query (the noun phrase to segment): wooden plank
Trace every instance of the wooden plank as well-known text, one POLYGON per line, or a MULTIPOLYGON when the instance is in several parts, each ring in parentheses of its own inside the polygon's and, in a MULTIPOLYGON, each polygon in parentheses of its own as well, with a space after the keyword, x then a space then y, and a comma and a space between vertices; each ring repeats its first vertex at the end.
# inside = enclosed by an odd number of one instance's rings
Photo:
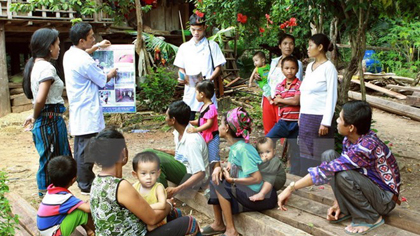
POLYGON ((420 96, 407 96, 406 103, 408 105, 420 108, 420 96))
MULTIPOLYGON (((246 212, 234 216, 234 220, 236 228, 241 234, 246 235, 267 235, 271 236, 280 235, 309 235, 309 234, 301 230, 274 219, 270 217, 259 212, 246 212)), ((207 204, 207 200, 204 195, 200 192, 184 192, 184 194, 175 196, 176 198, 185 203, 196 210, 201 212, 208 216, 208 217, 213 218, 213 212, 212 208, 207 204)))
POLYGON ((0 117, 2 117, 10 113, 11 112, 11 108, 9 95, 8 76, 7 71, 6 50, 5 46, 6 42, 5 41, 5 36, 4 21, 0 21, 0 117))
POLYGON ((405 86, 393 85, 389 84, 385 86, 388 88, 395 89, 401 91, 399 90, 406 91, 420 92, 420 87, 413 87, 405 86))
POLYGON ((7 193, 6 196, 8 198, 12 208, 12 212, 13 214, 17 214, 19 217, 19 223, 29 234, 34 235, 38 235, 39 232, 37 227, 36 218, 37 213, 35 209, 20 196, 18 194, 14 193, 7 193))
POLYGON ((31 104, 25 104, 27 105, 16 106, 12 106, 11 110, 12 110, 13 113, 18 113, 26 111, 33 109, 33 105, 31 104))
POLYGON ((25 94, 19 94, 17 95, 12 95, 11 98, 11 102, 12 106, 19 106, 23 105, 32 104, 31 100, 27 98, 25 94))
POLYGON ((225 87, 229 87, 233 84, 240 80, 242 78, 238 77, 236 78, 227 84, 225 87))
POLYGON ((24 93, 23 92, 23 88, 16 88, 14 89, 10 89, 10 95, 15 95, 24 93))
POLYGON ((8 87, 9 89, 22 88, 22 84, 20 83, 8 83, 8 87))
MULTIPOLYGON (((404 116, 409 117, 414 120, 420 121, 420 109, 412 107, 407 105, 401 104, 395 102, 380 98, 368 95, 366 95, 366 99, 369 104, 370 104, 374 107, 396 114, 404 116)), ((349 98, 356 100, 361 100, 361 94, 357 92, 350 91, 348 92, 349 98)))
MULTIPOLYGON (((420 234, 420 213, 408 210, 401 207, 397 205, 395 209, 388 215, 384 217, 386 224, 408 231, 413 233, 420 234)), ((330 185, 324 185, 320 188, 319 186, 314 186, 301 189, 293 193, 299 196, 330 206, 333 204, 335 198, 330 185)), ((286 186, 292 181, 298 181, 301 177, 289 174, 287 174, 287 181, 285 185, 286 186)))
MULTIPOLYGON (((368 82, 365 82, 365 85, 366 87, 374 90, 385 94, 389 96, 394 97, 398 99, 405 99, 408 97, 404 95, 381 87, 368 82)), ((361 82, 358 80, 351 80, 352 83, 359 84, 359 86, 361 82)))

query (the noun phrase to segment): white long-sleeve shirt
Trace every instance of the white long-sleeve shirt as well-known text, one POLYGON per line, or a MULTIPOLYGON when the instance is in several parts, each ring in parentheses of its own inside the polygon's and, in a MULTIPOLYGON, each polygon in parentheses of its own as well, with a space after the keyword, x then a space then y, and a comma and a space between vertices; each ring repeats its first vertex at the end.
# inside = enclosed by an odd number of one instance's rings
POLYGON ((100 132, 105 128, 105 124, 100 100, 99 89, 105 86, 107 79, 106 75, 97 65, 90 55, 86 52, 74 46, 73 46, 64 54, 63 65, 66 81, 66 88, 69 101, 70 115, 70 130, 72 135, 83 135, 100 132))
POLYGON ((323 115, 321 124, 325 126, 331 126, 337 100, 337 82, 338 74, 336 69, 332 62, 328 60, 312 71, 312 66, 314 62, 312 62, 307 66, 305 78, 300 87, 301 94, 300 99, 300 110, 301 114, 323 115))

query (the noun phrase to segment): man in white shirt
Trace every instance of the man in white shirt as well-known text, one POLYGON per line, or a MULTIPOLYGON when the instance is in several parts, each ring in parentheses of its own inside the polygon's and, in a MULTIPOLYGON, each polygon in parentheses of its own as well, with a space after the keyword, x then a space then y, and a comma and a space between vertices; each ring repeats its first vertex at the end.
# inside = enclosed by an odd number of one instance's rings
POLYGON ((99 89, 103 87, 112 78, 116 76, 116 69, 111 69, 106 75, 97 65, 97 64, 89 54, 101 47, 105 47, 110 45, 109 41, 105 40, 95 45, 94 33, 90 24, 81 22, 74 25, 70 30, 70 36, 73 46, 64 54, 63 65, 66 81, 66 90, 69 101, 70 119, 70 127, 71 135, 75 136, 74 145, 74 157, 77 163, 77 177, 78 185, 84 195, 89 193, 92 182, 95 176, 92 170, 94 164, 85 162, 84 151, 89 139, 105 128, 105 124, 100 99, 99 89))
POLYGON ((174 127, 175 154, 168 151, 164 151, 164 152, 151 149, 144 150, 154 152, 160 158, 161 166, 161 174, 158 181, 166 187, 167 197, 170 198, 184 190, 193 188, 196 189, 200 187, 207 182, 210 170, 209 171, 208 153, 207 144, 199 133, 188 133, 187 128, 191 126, 189 123, 189 118, 190 108, 184 101, 177 101, 170 105, 166 113, 166 121, 169 126, 174 127), (168 187, 168 180, 178 185, 177 187, 168 187), (169 154, 174 154, 173 156, 169 154))
MULTIPOLYGON (((221 72, 221 66, 227 62, 219 46, 216 42, 208 40, 205 36, 205 32, 206 28, 204 16, 200 17, 194 14, 189 19, 192 36, 191 40, 182 44, 179 49, 174 62, 175 66, 179 67, 179 71, 189 76, 194 76, 200 74, 208 80, 214 81, 214 79, 218 77, 221 72)), ((190 120, 195 120, 195 112, 199 111, 203 103, 197 102, 195 94, 195 87, 196 81, 192 81, 178 80, 180 83, 185 85, 183 100, 191 109, 191 113, 190 120)), ((216 96, 214 95, 212 99, 213 102, 217 108, 216 96)))

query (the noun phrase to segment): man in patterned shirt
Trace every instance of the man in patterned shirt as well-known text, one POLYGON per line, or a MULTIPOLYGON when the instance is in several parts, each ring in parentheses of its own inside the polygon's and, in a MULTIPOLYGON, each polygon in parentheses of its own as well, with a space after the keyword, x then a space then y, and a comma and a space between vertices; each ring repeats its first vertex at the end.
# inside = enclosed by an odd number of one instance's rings
POLYGON ((333 206, 328 209, 327 220, 336 223, 351 218, 353 222, 344 229, 349 234, 363 234, 385 223, 381 215, 388 214, 400 202, 398 198, 400 182, 400 175, 397 163, 389 148, 370 130, 372 111, 368 103, 361 101, 352 101, 345 104, 337 121, 339 134, 346 136, 343 142, 343 151, 341 155, 334 155, 334 151, 328 151, 323 154, 323 159, 330 162, 324 162, 319 166, 308 169, 309 174, 296 182, 292 182, 279 196, 278 202, 280 209, 287 210, 284 205, 294 190, 313 185, 320 185, 330 182, 336 199, 333 206))

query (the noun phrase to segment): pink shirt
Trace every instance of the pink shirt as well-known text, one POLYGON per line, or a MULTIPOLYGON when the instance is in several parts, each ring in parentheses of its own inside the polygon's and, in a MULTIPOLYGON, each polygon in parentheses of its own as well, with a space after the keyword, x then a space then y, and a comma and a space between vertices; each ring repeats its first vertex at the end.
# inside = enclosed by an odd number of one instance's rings
POLYGON ((210 104, 203 112, 202 109, 204 105, 200 108, 199 126, 204 125, 207 121, 209 119, 213 119, 213 125, 208 129, 201 132, 200 133, 204 139, 206 143, 209 143, 213 138, 213 132, 218 131, 218 122, 217 118, 218 114, 216 106, 214 104, 210 104))

